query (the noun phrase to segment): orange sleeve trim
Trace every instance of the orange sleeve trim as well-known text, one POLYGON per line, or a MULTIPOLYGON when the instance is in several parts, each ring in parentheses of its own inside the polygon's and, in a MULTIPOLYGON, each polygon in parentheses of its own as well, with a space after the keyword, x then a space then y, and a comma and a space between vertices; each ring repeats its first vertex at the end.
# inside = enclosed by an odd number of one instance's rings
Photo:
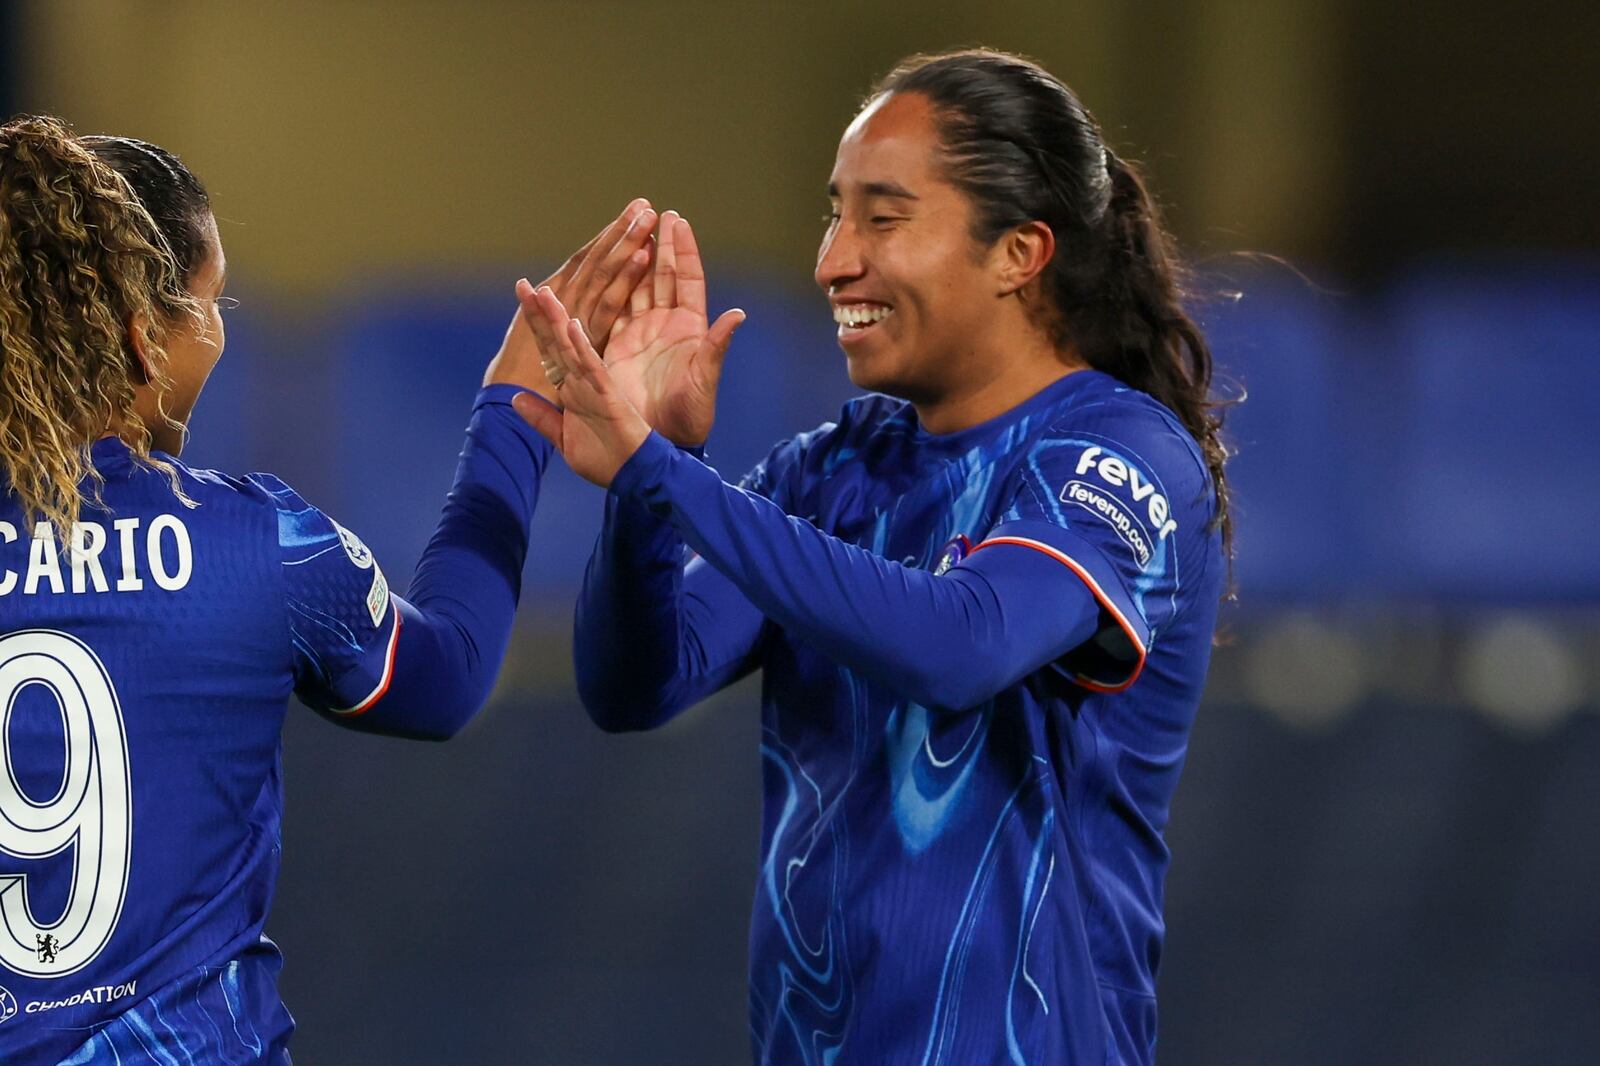
POLYGON ((352 707, 342 710, 335 709, 333 713, 348 717, 354 717, 367 711, 385 695, 392 681, 397 648, 401 625, 401 613, 391 600, 391 606, 394 612, 394 624, 387 648, 383 673, 379 683, 367 697, 352 707))
POLYGON ((1097 692, 1114 693, 1128 689, 1138 678, 1146 662, 1147 650, 1127 618, 1088 571, 1066 554, 1046 543, 1022 537, 1002 536, 983 541, 974 548, 973 553, 991 546, 1007 544, 1029 548, 1044 554, 1068 567, 1085 583, 1101 607, 1114 618, 1137 652, 1137 661, 1127 679, 1116 685, 1107 685, 1080 674, 1074 677, 1075 682, 1083 687, 1097 692))

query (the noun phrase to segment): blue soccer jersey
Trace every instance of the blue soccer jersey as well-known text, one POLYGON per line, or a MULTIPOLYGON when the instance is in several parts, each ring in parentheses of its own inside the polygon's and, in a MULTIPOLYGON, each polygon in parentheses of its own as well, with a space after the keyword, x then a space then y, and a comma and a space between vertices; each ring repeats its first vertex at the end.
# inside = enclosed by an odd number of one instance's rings
MULTIPOLYGON (((28 525, 11 497, 0 498, 0 741, 8 770, 0 784, 0 1063, 284 1063, 292 1021, 276 991, 281 955, 263 931, 281 855, 280 733, 290 692, 327 716, 376 731, 443 736, 464 720, 454 700, 438 698, 419 673, 461 689, 466 684, 428 644, 402 638, 435 626, 421 569, 409 604, 391 593, 384 573, 362 541, 268 474, 235 479, 174 463, 181 501, 167 475, 137 463, 121 440, 95 443, 91 460, 104 479, 103 506, 87 505, 70 531, 28 525), (411 671, 404 698, 393 692, 411 671)), ((467 571, 479 590, 459 597, 482 610, 479 651, 499 662, 510 622, 532 500, 547 450, 510 410, 509 393, 481 397, 456 487, 432 552, 434 567, 467 571), (509 485, 488 526, 462 515, 462 498, 489 491, 477 467, 493 467, 509 485), (512 542, 508 560, 494 560, 490 534, 512 542), (499 450, 489 463, 473 459, 474 451, 499 450), (503 573, 497 592, 483 571, 503 573)))
POLYGON ((1166 408, 1096 371, 1073 372, 1000 418, 949 436, 925 434, 907 403, 874 396, 851 402, 838 422, 783 444, 736 490, 691 456, 653 436, 613 482, 607 524, 580 603, 577 644, 580 689, 591 712, 606 728, 647 728, 751 669, 764 670, 762 854, 751 926, 750 1017, 757 1060, 775 1063, 1149 1063, 1153 1057, 1167 813, 1202 688, 1225 570, 1210 479, 1196 444, 1166 408))

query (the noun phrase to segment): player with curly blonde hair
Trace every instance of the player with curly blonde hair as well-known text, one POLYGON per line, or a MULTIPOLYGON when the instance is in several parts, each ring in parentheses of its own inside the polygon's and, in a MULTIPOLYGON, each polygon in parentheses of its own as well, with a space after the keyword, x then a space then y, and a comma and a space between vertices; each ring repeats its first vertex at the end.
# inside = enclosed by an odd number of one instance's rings
POLYGON ((195 398, 168 377, 166 345, 176 342, 221 350, 221 321, 215 307, 224 279, 199 258, 218 241, 205 190, 161 149, 120 138, 75 138, 61 122, 47 117, 27 117, 0 128, 0 224, 0 463, 24 509, 66 529, 80 504, 80 481, 101 482, 81 445, 113 425, 142 461, 170 473, 173 468, 150 453, 155 439, 170 453, 195 398), (170 240, 112 161, 128 166, 162 166, 176 178, 168 197, 170 240), (190 293, 189 274, 204 272, 199 293, 190 293), (169 395, 176 408, 161 410, 169 395))
MULTIPOLYGON (((226 264, 206 189, 172 153, 130 138, 78 137, 59 120, 28 116, 0 126, 0 758, 10 773, 0 774, 0 1063, 286 1063, 292 1020, 277 994, 278 948, 262 934, 280 857, 281 729, 289 693, 348 728, 441 740, 460 729, 486 698, 506 649, 542 471, 551 449, 511 410, 511 398, 546 381, 530 332, 515 318, 474 405, 453 489, 405 598, 395 595, 365 544, 270 474, 235 478, 182 463, 185 424, 226 342, 220 308, 226 264)), ((637 201, 550 280, 603 337, 646 265, 654 212, 637 201)))

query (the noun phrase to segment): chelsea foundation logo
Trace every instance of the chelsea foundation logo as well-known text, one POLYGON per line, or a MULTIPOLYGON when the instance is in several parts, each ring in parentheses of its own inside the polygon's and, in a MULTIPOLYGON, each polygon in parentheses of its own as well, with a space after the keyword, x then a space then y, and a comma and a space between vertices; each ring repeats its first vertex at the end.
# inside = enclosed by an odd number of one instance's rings
POLYGON ((5 987, 0 987, 0 1024, 6 1021, 18 1014, 18 1004, 14 996, 5 987))

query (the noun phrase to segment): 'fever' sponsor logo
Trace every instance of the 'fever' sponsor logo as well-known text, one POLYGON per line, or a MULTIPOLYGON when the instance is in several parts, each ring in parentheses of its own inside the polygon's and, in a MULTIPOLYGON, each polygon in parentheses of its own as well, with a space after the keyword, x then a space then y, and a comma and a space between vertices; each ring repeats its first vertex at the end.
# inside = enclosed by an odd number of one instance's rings
POLYGON ((1074 473, 1080 477, 1093 470, 1104 483, 1115 488, 1126 488, 1130 491, 1135 505, 1144 504, 1150 528, 1156 529, 1155 540, 1162 540, 1177 529, 1178 523, 1171 517, 1169 500, 1157 491, 1153 482, 1146 480, 1138 469, 1117 456, 1105 454, 1099 446, 1090 446, 1081 453, 1074 473))

